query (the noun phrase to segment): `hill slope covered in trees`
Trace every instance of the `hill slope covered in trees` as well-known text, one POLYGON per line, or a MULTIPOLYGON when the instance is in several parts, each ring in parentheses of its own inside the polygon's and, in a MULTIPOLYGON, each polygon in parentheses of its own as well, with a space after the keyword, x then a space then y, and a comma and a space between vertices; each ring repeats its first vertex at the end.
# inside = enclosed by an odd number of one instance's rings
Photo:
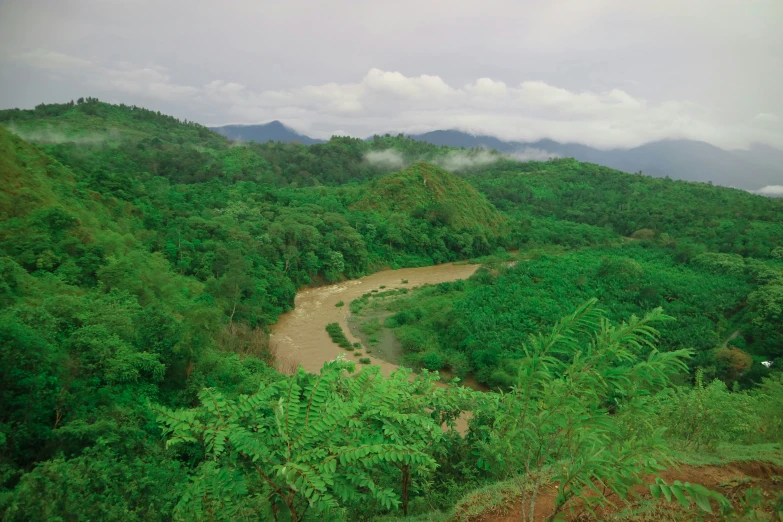
POLYGON ((384 176, 374 181, 365 195, 357 204, 357 208, 365 208, 377 210, 385 213, 398 212, 416 215, 436 214, 434 218, 456 228, 463 229, 477 226, 496 230, 506 221, 485 197, 464 180, 433 165, 422 163, 418 163, 406 169, 384 176))
MULTIPOLYGON (((112 105, 90 99, 0 113, 0 391, 0 512, 4 520, 232 520, 249 517, 278 520, 378 520, 402 513, 446 520, 463 494, 509 480, 535 488, 565 466, 572 479, 553 509, 565 510, 597 479, 620 495, 681 450, 746 454, 780 463, 781 345, 783 341, 783 203, 732 189, 632 175, 570 160, 519 163, 498 155, 439 147, 398 136, 365 141, 342 137, 310 146, 276 143, 237 145, 203 127, 136 107, 112 105), (446 367, 512 393, 477 393, 462 387, 436 387, 426 371, 413 381, 405 370, 389 378, 340 360, 318 374, 279 374, 266 328, 292 306, 297 288, 362 276, 383 267, 421 266, 481 256, 489 265, 469 281, 422 288, 389 302, 396 315, 389 325, 406 344, 412 367, 446 367), (440 430, 466 411, 474 412, 468 431, 440 430), (510 268, 497 263, 519 248, 530 259, 510 268), (456 174, 433 165, 461 165, 456 174)), ((731 509, 731 500, 693 490, 685 492, 716 509, 731 509)))

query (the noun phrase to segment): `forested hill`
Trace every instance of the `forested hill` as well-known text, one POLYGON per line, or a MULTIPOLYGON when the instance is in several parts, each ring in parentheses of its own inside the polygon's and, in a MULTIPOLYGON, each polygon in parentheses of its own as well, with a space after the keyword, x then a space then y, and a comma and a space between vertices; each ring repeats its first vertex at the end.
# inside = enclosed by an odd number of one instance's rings
MULTIPOLYGON (((252 393, 263 416, 300 393, 315 393, 314 376, 277 374, 266 328, 292 306, 297 288, 363 276, 384 267, 421 266, 523 250, 534 257, 553 252, 585 270, 570 270, 555 294, 496 293, 502 285, 534 287, 561 265, 547 259, 516 274, 482 272, 454 313, 465 322, 449 332, 423 309, 410 314, 434 325, 423 350, 463 350, 453 368, 486 369, 486 383, 505 385, 510 361, 519 361, 520 347, 486 335, 453 336, 505 316, 492 307, 520 309, 520 295, 542 300, 523 328, 549 328, 578 296, 617 299, 613 314, 635 309, 645 314, 660 303, 683 312, 687 335, 701 336, 702 358, 690 363, 727 379, 710 350, 728 327, 737 329, 744 344, 731 353, 742 361, 771 356, 782 341, 783 203, 737 190, 623 173, 569 159, 520 163, 496 153, 436 146, 400 136, 364 140, 336 137, 323 144, 234 143, 202 126, 133 106, 111 105, 89 98, 70 103, 0 111, 0 516, 5 520, 170 520, 178 503, 182 519, 201 518, 214 490, 235 509, 286 509, 245 492, 263 487, 218 454, 226 438, 205 449, 184 434, 179 449, 165 449, 160 418, 177 419, 176 410, 195 406, 211 392, 220 406, 252 393), (714 294, 732 301, 698 308, 705 274, 718 274, 714 294), (689 285, 663 284, 664 273, 689 285), (634 278, 647 270, 644 289, 634 278)), ((337 520, 368 520, 399 505, 398 485, 389 478, 400 472, 418 485, 411 495, 424 501, 436 466, 473 485, 488 479, 487 465, 474 461, 479 450, 456 436, 434 457, 431 425, 453 418, 468 403, 419 404, 422 395, 406 389, 407 376, 392 382, 411 399, 377 396, 360 386, 393 386, 368 373, 348 384, 341 370, 318 380, 341 391, 327 398, 340 402, 346 426, 367 425, 366 439, 375 452, 390 430, 406 440, 383 454, 391 467, 382 471, 345 472, 355 483, 314 502, 312 520, 328 511, 337 520), (399 425, 400 411, 378 420, 375 399, 413 407, 404 413, 421 431, 399 425)), ((671 328, 661 349, 674 353, 692 341, 671 328)), ((359 452, 345 457, 374 467, 380 461, 359 452)), ((248 403, 243 398, 234 413, 244 423, 248 403)), ((268 415, 246 432, 276 425, 268 415)), ((212 406, 184 418, 208 419, 212 406)), ((465 290, 445 286, 435 291, 444 295, 465 290)), ((759 373, 742 381, 749 387, 766 374, 759 373)), ((435 481, 441 487, 449 480, 446 472, 435 481)), ((296 479, 275 473, 277 481, 296 479)))
POLYGON ((386 214, 397 213, 430 215, 442 222, 459 229, 468 229, 479 227, 489 230, 498 230, 506 221, 487 199, 468 183, 456 176, 442 169, 428 163, 417 163, 401 171, 386 175, 372 182, 364 197, 356 204, 357 208, 373 209, 386 214))

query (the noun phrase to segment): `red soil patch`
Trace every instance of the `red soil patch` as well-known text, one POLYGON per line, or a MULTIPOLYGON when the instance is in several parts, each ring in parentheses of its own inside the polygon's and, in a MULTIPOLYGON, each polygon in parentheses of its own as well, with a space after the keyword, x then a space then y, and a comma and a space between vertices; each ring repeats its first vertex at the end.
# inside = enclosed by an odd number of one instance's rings
MULTIPOLYGON (((705 486, 726 496, 737 508, 747 489, 753 487, 760 488, 768 500, 783 493, 783 467, 763 462, 739 462, 723 466, 692 466, 684 465, 664 471, 658 475, 669 484, 677 480, 705 486)), ((649 491, 645 486, 636 486, 635 491, 637 497, 624 500, 619 499, 615 496, 609 498, 614 505, 608 504, 598 512, 599 518, 582 509, 578 503, 573 504, 570 509, 566 507, 563 519, 570 522, 584 522, 594 520, 618 520, 617 513, 630 506, 638 505, 640 501, 651 498, 649 491)), ((661 506, 654 516, 625 518, 625 520, 643 521, 664 520, 693 520, 696 515, 696 508, 684 509, 675 501, 671 503, 661 500, 661 506), (667 515, 664 519, 662 513, 667 515)), ((498 508, 471 519, 470 522, 518 522, 522 520, 521 503, 516 499, 511 499, 503 508, 498 508)), ((540 490, 536 504, 536 522, 544 522, 553 511, 556 488, 553 484, 540 490)), ((702 513, 704 521, 720 520, 719 516, 702 513)), ((655 480, 655 476, 647 476, 644 481, 651 483, 655 480)))

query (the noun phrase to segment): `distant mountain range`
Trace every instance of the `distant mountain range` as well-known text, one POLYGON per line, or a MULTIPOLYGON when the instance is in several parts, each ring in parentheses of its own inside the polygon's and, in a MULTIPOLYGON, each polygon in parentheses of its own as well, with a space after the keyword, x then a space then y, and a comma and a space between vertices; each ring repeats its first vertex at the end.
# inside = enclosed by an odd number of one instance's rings
MULTIPOLYGON (((601 150, 577 143, 561 143, 547 139, 531 142, 504 141, 492 136, 477 135, 455 130, 439 130, 409 137, 438 145, 469 148, 480 147, 494 149, 522 160, 535 159, 539 160, 551 157, 572 157, 578 160, 606 166, 627 172, 641 172, 653 176, 704 182, 750 190, 758 190, 767 186, 783 185, 783 151, 766 145, 755 144, 748 150, 725 150, 704 142, 689 140, 666 140, 648 143, 634 148, 601 150)), ((265 142, 269 140, 310 144, 324 142, 298 133, 277 120, 263 125, 233 125, 211 129, 234 140, 265 142)))
POLYGON ((324 140, 314 139, 304 135, 300 134, 278 121, 273 121, 265 124, 249 125, 231 125, 216 127, 208 127, 212 130, 227 137, 232 140, 243 141, 252 141, 263 143, 270 141, 278 141, 288 143, 295 142, 307 145, 325 142, 324 140))
POLYGON ((509 142, 490 136, 478 136, 455 130, 446 130, 410 136, 415 139, 439 145, 447 145, 470 148, 475 147, 487 147, 524 159, 539 159, 547 156, 572 157, 578 160, 606 166, 627 172, 641 172, 653 176, 713 183, 719 185, 754 190, 773 185, 783 185, 783 151, 769 146, 757 144, 746 150, 727 151, 704 142, 689 140, 666 140, 648 143, 634 148, 602 150, 576 143, 561 143, 547 139, 531 142, 509 142))

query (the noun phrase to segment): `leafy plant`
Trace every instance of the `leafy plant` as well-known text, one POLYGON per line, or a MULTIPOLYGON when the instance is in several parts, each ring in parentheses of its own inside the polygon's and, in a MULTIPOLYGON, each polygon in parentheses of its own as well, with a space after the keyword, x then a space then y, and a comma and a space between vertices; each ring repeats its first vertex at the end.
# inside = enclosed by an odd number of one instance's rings
POLYGON ((330 323, 325 327, 327 332, 334 343, 338 344, 342 348, 348 351, 354 351, 354 346, 347 338, 342 328, 339 323, 330 323))
POLYGON ((696 373, 695 385, 691 387, 683 387, 665 390, 659 399, 658 412, 659 424, 668 428, 667 436, 674 439, 686 449, 711 449, 719 442, 738 442, 758 432, 761 425, 761 405, 758 399, 744 392, 731 392, 722 381, 715 380, 705 386, 703 379, 703 372, 700 368, 696 373))
POLYGON ((410 466, 424 475, 434 469, 436 461, 424 451, 423 441, 436 441, 441 431, 424 409, 401 412, 401 397, 410 395, 412 385, 404 372, 387 379, 380 375, 377 366, 350 377, 354 364, 339 360, 325 364, 319 375, 306 374, 301 370, 295 375, 270 384, 254 394, 229 399, 216 390, 206 389, 199 395, 201 406, 190 410, 175 411, 159 407, 159 420, 169 437, 168 446, 197 444, 204 451, 205 459, 192 476, 175 510, 178 519, 235 520, 249 515, 274 520, 301 521, 308 512, 325 513, 342 505, 373 499, 389 510, 400 505, 399 496, 390 488, 381 486, 373 479, 372 470, 390 464, 410 466), (386 434, 377 428, 386 424, 386 434))
POLYGON ((722 513, 730 513, 733 509, 731 503, 726 497, 699 484, 692 484, 688 482, 683 483, 677 479, 670 485, 658 476, 654 484, 649 485, 649 489, 653 497, 657 499, 663 497, 670 503, 673 497, 678 501, 681 506, 685 508, 689 507, 692 501, 702 510, 708 513, 712 513, 712 501, 716 502, 722 513))
POLYGON ((685 350, 663 353, 654 348, 657 333, 650 324, 667 318, 657 308, 640 319, 633 317, 627 322, 615 325, 609 322, 591 300, 557 323, 550 333, 531 337, 523 347, 525 358, 519 366, 517 381, 510 392, 501 394, 493 411, 494 419, 480 445, 482 466, 516 478, 524 484, 522 498, 524 520, 535 519, 536 500, 542 485, 550 479, 558 483, 554 508, 548 517, 553 518, 575 498, 580 498, 588 508, 604 502, 611 491, 623 498, 643 474, 658 471, 665 446, 663 431, 644 419, 653 414, 648 398, 651 391, 668 385, 671 376, 683 370, 689 353, 685 350))

